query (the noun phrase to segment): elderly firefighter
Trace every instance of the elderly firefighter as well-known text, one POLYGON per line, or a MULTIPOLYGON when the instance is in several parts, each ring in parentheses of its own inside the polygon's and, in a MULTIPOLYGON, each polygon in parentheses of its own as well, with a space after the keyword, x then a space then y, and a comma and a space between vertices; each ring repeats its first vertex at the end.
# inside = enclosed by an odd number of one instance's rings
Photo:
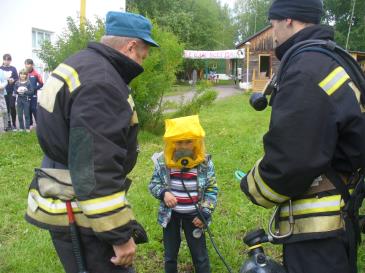
POLYGON ((272 94, 270 104, 272 108, 270 127, 263 140, 265 154, 241 181, 241 188, 253 203, 268 208, 279 206, 275 219, 277 231, 272 233, 283 246, 284 264, 289 273, 343 273, 356 272, 356 253, 359 236, 359 232, 356 220, 356 211, 363 200, 357 203, 357 208, 348 207, 348 195, 359 185, 364 186, 360 171, 365 165, 365 121, 359 88, 354 83, 346 67, 341 66, 331 57, 325 54, 308 50, 295 54, 290 51, 293 47, 308 40, 333 41, 334 34, 331 28, 319 24, 323 9, 321 0, 275 0, 269 11, 269 18, 273 27, 274 37, 277 46, 275 50, 277 58, 282 60, 276 85, 276 91, 272 94), (287 55, 292 53, 291 59, 285 63, 287 55))
POLYGON ((136 244, 148 240, 143 229, 136 221, 126 197, 131 181, 126 177, 133 168, 137 158, 137 139, 138 121, 128 83, 144 71, 141 64, 148 54, 150 46, 158 46, 151 38, 151 24, 145 17, 131 13, 109 12, 106 18, 106 35, 102 37, 100 43, 90 42, 87 48, 68 58, 55 69, 42 90, 37 116, 37 134, 40 145, 45 155, 41 168, 37 170, 29 191, 26 219, 32 224, 49 230, 56 250, 66 272, 71 273, 83 271, 94 272, 134 272, 132 265, 136 250, 136 244), (74 234, 69 232, 69 223, 77 226, 80 233, 76 241, 74 234))

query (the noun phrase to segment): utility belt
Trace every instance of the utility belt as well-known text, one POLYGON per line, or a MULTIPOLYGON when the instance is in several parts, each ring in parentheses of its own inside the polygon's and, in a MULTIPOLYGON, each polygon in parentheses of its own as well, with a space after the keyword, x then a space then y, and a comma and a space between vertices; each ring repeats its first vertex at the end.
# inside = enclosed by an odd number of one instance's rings
POLYGON ((28 194, 28 205, 26 219, 31 223, 39 227, 52 230, 67 230, 68 224, 66 201, 72 201, 71 203, 76 220, 78 225, 84 228, 92 228, 87 217, 82 212, 77 202, 69 170, 65 169, 40 168, 35 170, 35 173, 28 194))
MULTIPOLYGON (((335 185, 326 175, 321 175, 313 181, 311 186, 306 193, 298 197, 292 199, 278 206, 275 211, 270 220, 269 227, 269 234, 279 243, 287 243, 313 239, 319 239, 338 235, 345 232, 346 226, 344 219, 344 209, 346 205, 341 193, 335 185), (275 231, 273 226, 275 223, 275 231)), ((339 174, 341 181, 351 194, 355 191, 357 185, 362 179, 359 174, 349 176, 347 175, 339 174)))
POLYGON ((136 243, 142 243, 147 241, 147 236, 142 226, 137 223, 135 219, 129 204, 125 197, 132 180, 126 178, 127 188, 123 191, 117 192, 107 196, 86 200, 78 200, 73 188, 71 176, 69 170, 65 169, 39 168, 41 169, 35 169, 35 174, 28 193, 28 206, 26 216, 26 220, 32 224, 44 229, 56 231, 68 231, 68 223, 66 201, 70 201, 75 218, 77 226, 81 227, 83 232, 92 234, 96 232, 98 233, 107 232, 119 227, 129 224, 132 229, 132 235, 136 243))

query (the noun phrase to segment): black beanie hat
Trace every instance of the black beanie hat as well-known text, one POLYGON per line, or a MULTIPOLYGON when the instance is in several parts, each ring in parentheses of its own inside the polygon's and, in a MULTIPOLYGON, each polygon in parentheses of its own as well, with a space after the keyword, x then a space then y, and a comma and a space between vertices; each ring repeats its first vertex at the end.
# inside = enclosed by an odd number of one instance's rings
POLYGON ((320 20, 323 13, 323 5, 322 0, 274 0, 273 4, 269 10, 269 19, 275 19, 279 20, 288 18, 300 21, 302 22, 318 24, 320 20))

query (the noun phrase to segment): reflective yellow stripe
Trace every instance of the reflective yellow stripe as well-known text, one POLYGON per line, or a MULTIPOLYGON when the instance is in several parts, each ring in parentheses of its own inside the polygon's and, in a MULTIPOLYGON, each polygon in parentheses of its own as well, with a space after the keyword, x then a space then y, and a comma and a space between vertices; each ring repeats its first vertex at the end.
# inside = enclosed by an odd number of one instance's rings
POLYGON ((275 206, 276 204, 264 198, 261 194, 257 189, 256 184, 254 178, 252 174, 252 169, 247 176, 248 189, 249 193, 251 196, 256 202, 258 204, 266 208, 271 208, 275 206))
MULTIPOLYGON (((60 213, 67 213, 66 204, 62 201, 58 199, 46 198, 42 197, 37 190, 33 189, 32 188, 29 192, 28 197, 28 204, 31 204, 31 202, 35 202, 38 207, 49 213, 55 214, 60 213)), ((74 212, 78 212, 82 211, 78 207, 76 202, 71 202, 72 207, 74 212)))
MULTIPOLYGON (((331 196, 319 198, 311 198, 294 201, 292 202, 293 206, 293 212, 294 216, 299 215, 311 214, 313 213, 330 212, 339 211, 344 204, 342 200, 340 195, 331 196)), ((283 217, 289 217, 289 206, 287 205, 282 206, 280 216, 283 217)))
POLYGON ((339 89, 350 77, 342 67, 338 67, 332 71, 323 81, 319 83, 319 86, 329 95, 331 95, 339 89))
POLYGON ((258 167, 261 161, 260 159, 256 164, 253 169, 254 174, 254 178, 262 193, 266 198, 276 203, 282 203, 290 199, 289 198, 289 197, 282 195, 276 192, 267 185, 262 178, 259 172, 259 168, 258 167))
MULTIPOLYGON (((132 220, 135 220, 134 216, 130 208, 126 208, 110 215, 98 218, 87 218, 84 214, 80 213, 76 213, 75 216, 76 222, 78 226, 86 228, 92 228, 96 232, 106 232, 125 225, 132 220)), ((68 221, 67 214, 55 214, 51 215, 44 212, 40 210, 33 211, 28 206, 27 213, 28 217, 40 223, 55 226, 68 226, 68 221)))
MULTIPOLYGON (((304 234, 309 233, 311 234, 316 233, 320 233, 338 230, 344 228, 344 224, 342 219, 340 215, 333 215, 329 216, 315 216, 306 218, 296 219, 294 227, 294 235, 304 234)), ((280 234, 286 234, 290 230, 290 226, 288 220, 280 221, 279 226, 280 234)))
MULTIPOLYGON (((71 202, 74 212, 82 212, 86 215, 92 215, 99 214, 112 211, 123 207, 129 204, 128 203, 125 197, 125 191, 119 192, 109 196, 93 199, 85 201, 71 202)), ((36 205, 49 213, 67 213, 65 202, 61 201, 63 200, 42 197, 37 190, 33 189, 29 193, 28 200, 28 204, 34 206, 34 201, 36 205)))
POLYGON ((112 230, 118 227, 120 227, 126 225, 129 221, 134 220, 135 220, 132 210, 128 207, 125 208, 117 212, 110 215, 98 218, 89 218, 90 224, 91 222, 92 227, 95 232, 104 232, 112 230))
POLYGON ((125 197, 125 192, 123 191, 108 196, 92 199, 84 201, 80 201, 78 202, 84 214, 88 215, 92 215, 99 214, 115 210, 116 209, 121 208, 127 205, 128 205, 128 203, 125 197))
POLYGON ((135 108, 135 104, 133 99, 131 95, 129 95, 128 100, 128 102, 130 106, 133 113, 132 114, 130 125, 132 126, 139 123, 138 118, 138 116, 135 108))
POLYGON ((72 92, 81 85, 79 79, 78 74, 76 70, 70 66, 63 63, 62 63, 52 72, 55 74, 59 76, 64 79, 68 87, 70 92, 72 92))

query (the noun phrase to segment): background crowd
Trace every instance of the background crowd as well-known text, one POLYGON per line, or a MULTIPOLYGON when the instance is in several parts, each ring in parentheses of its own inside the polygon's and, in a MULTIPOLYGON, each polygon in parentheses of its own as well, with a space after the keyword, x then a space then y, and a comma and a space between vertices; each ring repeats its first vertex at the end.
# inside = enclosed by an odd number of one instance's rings
POLYGON ((0 130, 5 132, 18 131, 30 132, 31 129, 35 127, 36 123, 37 92, 43 85, 43 81, 41 76, 34 68, 34 64, 32 59, 26 59, 24 62, 24 67, 20 68, 19 73, 15 67, 11 65, 12 58, 10 54, 4 54, 2 66, 0 68, 0 117, 3 121, 3 126, 0 126, 0 130))

